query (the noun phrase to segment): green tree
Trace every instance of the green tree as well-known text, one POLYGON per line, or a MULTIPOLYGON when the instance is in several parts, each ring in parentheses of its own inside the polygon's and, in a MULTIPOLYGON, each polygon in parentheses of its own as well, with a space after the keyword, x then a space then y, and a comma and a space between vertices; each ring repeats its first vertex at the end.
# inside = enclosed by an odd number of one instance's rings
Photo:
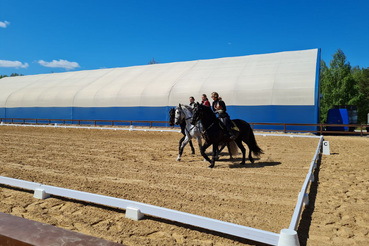
POLYGON ((357 83, 354 78, 352 74, 352 69, 350 63, 346 59, 346 57, 342 50, 338 49, 334 55, 328 67, 324 61, 322 61, 321 66, 321 92, 323 96, 320 107, 321 113, 321 122, 325 122, 327 118, 327 114, 329 109, 336 105, 357 105, 359 99, 358 96, 358 88, 357 83))
POLYGON ((354 78, 357 83, 358 93, 358 95, 355 100, 356 100, 356 104, 358 105, 358 123, 361 123, 366 124, 367 122, 367 115, 369 112, 369 67, 360 69, 359 67, 355 67, 352 72, 354 78))
POLYGON ((23 74, 13 73, 9 76, 12 77, 19 76, 23 76, 23 74))
MULTIPOLYGON (((23 76, 23 74, 13 73, 9 76, 12 77, 19 76, 23 76)), ((0 79, 7 77, 10 77, 7 75, 0 75, 0 79)))

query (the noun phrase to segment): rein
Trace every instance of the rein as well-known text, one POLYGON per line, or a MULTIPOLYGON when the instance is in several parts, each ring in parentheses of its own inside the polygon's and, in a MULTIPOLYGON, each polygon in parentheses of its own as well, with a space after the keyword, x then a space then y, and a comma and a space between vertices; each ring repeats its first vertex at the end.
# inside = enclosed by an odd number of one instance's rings
POLYGON ((214 124, 216 122, 214 121, 211 125, 204 130, 203 133, 210 129, 214 124))
MULTIPOLYGON (((214 120, 212 124, 209 124, 211 125, 202 131, 201 132, 205 140, 207 137, 207 131, 214 125, 217 120, 216 118, 215 122, 214 120)), ((201 121, 202 123, 202 120, 201 121)))
MULTIPOLYGON (((207 132, 212 126, 213 128, 213 126, 218 119, 216 118, 207 128, 202 131, 201 130, 200 128, 199 128, 202 135, 203 135, 204 139, 208 138, 207 137, 207 132)), ((204 126, 204 124, 202 122, 203 114, 200 120, 201 121, 201 125, 204 126)))

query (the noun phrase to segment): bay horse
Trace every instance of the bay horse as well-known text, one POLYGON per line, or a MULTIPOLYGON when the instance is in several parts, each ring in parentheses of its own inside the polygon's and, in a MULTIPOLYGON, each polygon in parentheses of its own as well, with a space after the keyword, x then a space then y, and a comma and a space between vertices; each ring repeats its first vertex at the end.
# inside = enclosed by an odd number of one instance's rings
MULTIPOLYGON (((215 164, 216 157, 214 153, 217 153, 218 145, 223 142, 223 143, 227 143, 232 141, 226 128, 220 121, 209 107, 201 105, 197 103, 194 108, 192 120, 191 124, 195 124, 200 121, 201 121, 203 128, 203 134, 205 141, 205 143, 201 149, 201 154, 210 164, 209 168, 213 168, 215 164), (211 161, 205 153, 206 149, 211 145, 213 145, 213 155, 211 161)), ((251 127, 245 120, 236 119, 231 121, 233 121, 238 130, 235 134, 236 138, 234 140, 241 151, 243 156, 240 165, 245 165, 245 158, 246 150, 241 142, 243 142, 248 146, 249 150, 249 155, 248 157, 251 163, 254 163, 254 159, 252 158, 251 151, 256 157, 263 153, 262 149, 260 149, 256 142, 255 136, 251 127)))

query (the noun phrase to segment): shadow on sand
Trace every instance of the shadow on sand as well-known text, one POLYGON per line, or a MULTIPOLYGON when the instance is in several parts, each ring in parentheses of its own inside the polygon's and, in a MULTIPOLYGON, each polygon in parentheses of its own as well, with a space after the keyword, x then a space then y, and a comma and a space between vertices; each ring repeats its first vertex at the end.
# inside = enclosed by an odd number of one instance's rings
MULTIPOLYGON (((276 166, 281 164, 281 162, 259 162, 251 163, 246 161, 246 164, 244 165, 240 165, 240 162, 234 163, 229 165, 229 168, 262 168, 270 166, 276 166)), ((242 158, 240 158, 240 161, 242 161, 242 158)), ((237 157, 236 161, 238 159, 237 157)), ((233 160, 235 160, 234 158, 233 160)))
POLYGON ((246 158, 246 164, 244 165, 240 165, 240 164, 242 161, 242 157, 237 157, 239 158, 227 159, 222 159, 215 161, 218 162, 231 162, 233 163, 229 165, 229 168, 261 168, 271 166, 276 166, 281 164, 281 162, 259 162, 257 161, 261 159, 259 158, 255 158, 253 159, 257 162, 253 163, 249 163, 251 162, 246 158))

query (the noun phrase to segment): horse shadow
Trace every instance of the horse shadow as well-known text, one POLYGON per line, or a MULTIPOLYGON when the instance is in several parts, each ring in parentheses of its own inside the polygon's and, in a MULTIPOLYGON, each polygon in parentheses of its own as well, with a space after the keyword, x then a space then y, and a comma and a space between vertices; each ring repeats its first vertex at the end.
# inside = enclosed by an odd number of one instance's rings
MULTIPOLYGON (((234 163, 241 161, 242 161, 242 157, 234 157, 232 158, 219 159, 215 161, 217 162, 236 162, 234 163)), ((260 160, 260 158, 254 158, 254 160, 260 160)), ((244 159, 247 161, 248 161, 248 158, 244 159)))
MULTIPOLYGON (((230 164, 229 163, 229 168, 262 168, 266 167, 275 166, 282 164, 281 162, 266 161, 262 162, 257 162, 251 163, 247 161, 249 159, 246 159, 246 164, 244 165, 240 165, 240 163, 242 160, 242 158, 235 158, 231 160, 234 163, 230 164)), ((260 160, 259 158, 255 158, 254 160, 260 160)))

